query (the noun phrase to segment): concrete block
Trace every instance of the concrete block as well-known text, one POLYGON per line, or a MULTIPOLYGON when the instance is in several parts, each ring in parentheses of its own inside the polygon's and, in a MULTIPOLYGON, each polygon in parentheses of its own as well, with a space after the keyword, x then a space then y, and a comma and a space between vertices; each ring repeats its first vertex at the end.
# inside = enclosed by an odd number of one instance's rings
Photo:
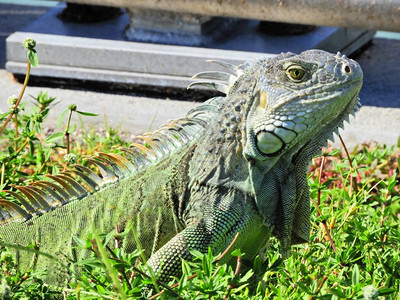
POLYGON ((135 7, 128 7, 126 10, 130 20, 129 26, 125 29, 125 35, 129 41, 134 41, 152 43, 173 44, 177 45, 194 46, 200 47, 229 34, 237 21, 237 19, 213 17, 188 13, 184 13, 165 11, 154 9, 143 9, 135 7))
POLYGON ((162 11, 155 9, 142 9, 134 7, 126 9, 130 19, 130 26, 136 29, 140 29, 164 32, 172 32, 186 34, 202 35, 203 25, 211 20, 211 17, 185 13, 178 13, 162 11))

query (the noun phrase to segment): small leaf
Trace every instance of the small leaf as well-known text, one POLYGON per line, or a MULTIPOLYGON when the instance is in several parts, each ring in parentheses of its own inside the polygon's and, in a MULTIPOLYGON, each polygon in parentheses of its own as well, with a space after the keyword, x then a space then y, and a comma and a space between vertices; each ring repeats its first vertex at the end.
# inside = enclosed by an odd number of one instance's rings
POLYGON ((189 264, 184 260, 182 260, 182 272, 185 276, 181 276, 184 278, 186 278, 186 276, 189 276, 191 275, 191 268, 189 264))
POLYGON ((43 110, 40 114, 44 120, 45 117, 46 118, 50 110, 48 109, 50 108, 47 108, 43 110))
POLYGON ((304 274, 304 276, 308 274, 307 270, 304 264, 300 264, 300 270, 302 274, 303 276, 304 274))
POLYGON ((65 116, 68 111, 69 113, 69 109, 66 109, 66 110, 62 112, 59 118, 58 117, 57 127, 60 127, 61 124, 63 119, 65 116))
POLYGON ((0 120, 2 120, 10 114, 10 112, 7 112, 0 115, 0 120))
POLYGON ((62 132, 56 132, 52 134, 45 139, 45 142, 48 143, 53 142, 60 139, 64 137, 64 133, 62 132))
POLYGON ((38 56, 36 51, 33 48, 32 50, 28 50, 27 52, 27 56, 28 60, 33 67, 37 67, 39 64, 38 56))
POLYGON ((346 298, 347 296, 341 291, 337 289, 327 289, 327 292, 340 298, 346 298))
POLYGON ((78 114, 86 116, 99 116, 99 114, 90 113, 88 112, 76 111, 78 114))
POLYGON ((103 269, 105 269, 105 267, 103 263, 99 260, 95 260, 91 258, 90 259, 82 260, 81 260, 72 264, 77 265, 82 265, 86 266, 97 267, 103 269))
MULTIPOLYGON (((88 243, 83 240, 79 238, 75 235, 73 235, 72 238, 74 241, 78 246, 79 247, 85 249, 89 249, 90 247, 90 243, 88 243)), ((76 248, 78 247, 73 247, 76 248)))
POLYGON ((277 268, 283 261, 283 258, 278 258, 278 259, 274 261, 274 262, 269 268, 269 270, 273 270, 277 268))
POLYGON ((311 296, 312 292, 307 286, 300 282, 296 282, 296 283, 300 289, 307 293, 308 294, 310 294, 311 296))
POLYGON ((255 273, 257 273, 261 272, 262 264, 262 260, 260 256, 258 255, 254 258, 253 265, 253 269, 255 273))
POLYGON ((236 257, 243 256, 244 254, 243 255, 240 249, 235 249, 235 250, 231 252, 231 255, 236 257))
POLYGON ((396 160, 397 160, 397 166, 399 167, 397 167, 400 173, 400 156, 398 156, 396 160))
POLYGON ((48 160, 49 160, 52 153, 51 148, 46 148, 44 152, 44 157, 46 163, 48 160))
MULTIPOLYGON (((182 293, 181 292, 184 286, 185 287, 187 283, 187 276, 183 276, 182 276, 179 282, 179 284, 178 289, 179 287, 178 293, 182 293)), ((186 273, 184 273, 182 274, 185 274, 186 275, 186 274, 186 273)), ((187 274, 191 274, 189 273, 188 273, 187 274)))
POLYGON ((396 292, 398 290, 395 288, 381 288, 383 289, 378 289, 380 297, 381 296, 389 295, 396 292))
POLYGON ((76 129, 77 125, 75 124, 73 124, 72 127, 73 128, 71 128, 67 131, 69 134, 73 133, 76 129))
POLYGON ((248 281, 248 279, 254 275, 254 272, 251 270, 249 270, 241 279, 240 277, 239 283, 243 283, 248 281))
POLYGON ((355 264, 353 269, 352 272, 352 282, 353 286, 357 285, 359 282, 359 272, 360 274, 359 268, 357 264, 355 264))
POLYGON ((191 254, 192 255, 196 258, 200 258, 200 260, 203 256, 203 253, 197 250, 193 249, 189 249, 189 251, 191 254))
POLYGON ((60 172, 58 167, 55 165, 53 165, 52 168, 52 174, 58 174, 60 172))
POLYGON ((327 215, 320 215, 320 216, 316 218, 315 222, 321 222, 325 221, 330 217, 327 215))

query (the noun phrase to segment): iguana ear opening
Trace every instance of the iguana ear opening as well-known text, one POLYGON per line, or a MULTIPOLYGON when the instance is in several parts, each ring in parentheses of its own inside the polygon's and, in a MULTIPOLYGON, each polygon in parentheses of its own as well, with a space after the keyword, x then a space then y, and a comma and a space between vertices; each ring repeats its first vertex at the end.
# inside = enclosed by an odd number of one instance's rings
POLYGON ((263 110, 265 109, 268 103, 268 99, 267 95, 265 91, 263 91, 260 93, 259 100, 259 107, 263 110))

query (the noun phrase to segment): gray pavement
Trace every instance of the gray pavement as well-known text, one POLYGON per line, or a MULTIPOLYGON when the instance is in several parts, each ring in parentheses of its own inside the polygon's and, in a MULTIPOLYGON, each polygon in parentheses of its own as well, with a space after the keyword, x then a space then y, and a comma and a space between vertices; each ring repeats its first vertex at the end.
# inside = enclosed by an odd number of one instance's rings
MULTIPOLYGON (((351 125, 346 125, 342 135, 348 144, 353 145, 357 143, 375 141, 388 144, 396 144, 400 133, 400 80, 398 74, 400 74, 400 40, 395 40, 376 38, 370 47, 354 58, 362 65, 365 77, 364 85, 361 95, 363 106, 355 119, 351 119, 351 125)), ((55 96, 60 102, 49 117, 48 126, 54 127, 59 114, 71 103, 77 104, 80 110, 106 115, 108 124, 114 127, 120 126, 134 133, 139 133, 150 129, 154 129, 170 119, 176 118, 184 115, 186 111, 198 103, 174 100, 164 98, 160 99, 86 91, 83 85, 81 90, 62 88, 42 88, 29 86, 26 91, 25 101, 29 101, 29 95, 36 95, 41 90, 46 90, 50 95, 55 96)), ((0 110, 6 111, 7 107, 7 99, 10 95, 19 93, 22 84, 15 81, 11 74, 4 70, 5 56, 5 37, 25 26, 45 12, 46 8, 41 7, 0 4, 0 110)), ((91 124, 98 128, 104 127, 104 116, 95 118, 85 118, 85 124, 91 124)))

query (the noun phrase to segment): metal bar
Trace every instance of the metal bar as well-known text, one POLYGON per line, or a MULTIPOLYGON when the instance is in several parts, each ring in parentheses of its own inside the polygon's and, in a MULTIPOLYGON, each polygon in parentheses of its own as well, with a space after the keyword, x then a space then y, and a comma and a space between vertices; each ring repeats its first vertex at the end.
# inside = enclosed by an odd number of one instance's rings
POLYGON ((190 1, 184 0, 67 0, 71 2, 86 4, 104 5, 130 8, 131 7, 169 11, 214 16, 232 17, 248 19, 254 19, 281 22, 305 24, 312 24, 322 26, 329 26, 350 27, 368 29, 376 29, 390 31, 400 32, 400 0, 381 0, 377 1, 365 0, 225 0, 221 1, 213 0, 194 0, 190 1))

